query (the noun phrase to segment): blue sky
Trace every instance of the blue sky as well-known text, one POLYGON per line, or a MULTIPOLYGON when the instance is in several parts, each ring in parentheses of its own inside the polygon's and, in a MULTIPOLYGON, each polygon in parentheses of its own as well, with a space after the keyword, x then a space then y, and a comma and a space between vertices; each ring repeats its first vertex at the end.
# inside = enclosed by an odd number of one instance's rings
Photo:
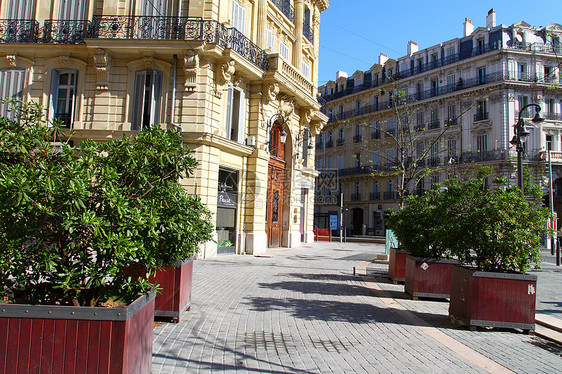
POLYGON ((323 85, 329 80, 335 80, 336 71, 341 70, 351 75, 358 70, 367 70, 378 61, 379 53, 385 53, 391 58, 397 58, 406 55, 407 41, 412 40, 418 44, 421 50, 454 38, 462 37, 464 19, 469 18, 475 27, 486 27, 486 15, 491 8, 495 8, 497 24, 510 25, 519 21, 524 21, 533 26, 545 26, 552 23, 562 24, 562 0, 543 0, 539 1, 501 0, 495 2, 478 0, 458 1, 445 1, 441 0, 419 1, 404 0, 400 1, 358 0, 330 0, 330 7, 321 14, 320 37, 319 85, 323 85))

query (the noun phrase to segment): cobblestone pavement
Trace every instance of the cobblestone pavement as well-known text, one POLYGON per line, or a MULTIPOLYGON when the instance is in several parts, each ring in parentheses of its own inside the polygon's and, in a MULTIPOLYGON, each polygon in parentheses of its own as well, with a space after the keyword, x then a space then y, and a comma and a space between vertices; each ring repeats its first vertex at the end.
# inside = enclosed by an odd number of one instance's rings
MULTIPOLYGON (((502 372, 533 373, 554 373, 562 371, 562 347, 537 337, 500 329, 482 329, 471 331, 453 326, 447 318, 448 304, 445 300, 408 300, 403 292, 403 287, 386 281, 386 266, 375 264, 369 267, 369 276, 353 276, 353 267, 384 252, 384 245, 348 243, 315 243, 300 248, 273 250, 274 257, 230 256, 216 259, 195 261, 192 310, 183 314, 180 324, 165 323, 154 329, 153 373, 471 373, 502 372)), ((543 304, 555 313, 560 311, 560 304, 547 304, 560 299, 553 296, 543 304)), ((556 281, 560 284, 560 275, 543 268, 556 281)), ((538 297, 542 289, 537 285, 538 297)))

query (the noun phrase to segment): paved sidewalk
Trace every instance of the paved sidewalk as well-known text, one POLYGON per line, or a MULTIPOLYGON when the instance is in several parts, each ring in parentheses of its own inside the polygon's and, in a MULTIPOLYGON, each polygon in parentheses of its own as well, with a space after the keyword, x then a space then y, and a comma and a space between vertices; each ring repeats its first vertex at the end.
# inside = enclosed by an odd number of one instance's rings
MULTIPOLYGON (((195 262, 192 310, 184 314, 180 324, 163 324, 154 329, 153 373, 420 373, 484 373, 489 372, 554 373, 562 370, 562 347, 537 337, 505 330, 482 329, 471 331, 453 326, 447 318, 448 302, 436 300, 410 300, 405 297, 402 286, 392 284, 376 273, 385 274, 385 265, 375 265, 369 270, 376 275, 364 277, 353 276, 353 268, 383 252, 384 245, 351 243, 316 243, 298 248, 273 250, 274 257, 231 256, 195 262)), ((556 315, 561 309, 558 296, 550 295, 540 307, 556 315)), ((560 282, 562 274, 544 268, 551 278, 549 282, 560 282)), ((541 299, 541 287, 537 286, 537 296, 541 299)), ((548 292, 562 292, 554 287, 548 292)))

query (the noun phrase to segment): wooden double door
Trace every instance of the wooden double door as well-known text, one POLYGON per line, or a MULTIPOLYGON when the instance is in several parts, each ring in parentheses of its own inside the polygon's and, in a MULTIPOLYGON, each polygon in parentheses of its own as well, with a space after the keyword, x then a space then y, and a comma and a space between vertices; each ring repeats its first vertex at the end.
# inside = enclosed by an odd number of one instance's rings
POLYGON ((269 248, 281 247, 282 235, 282 219, 283 215, 284 185, 285 162, 272 157, 269 162, 268 169, 267 205, 266 222, 266 230, 269 248))

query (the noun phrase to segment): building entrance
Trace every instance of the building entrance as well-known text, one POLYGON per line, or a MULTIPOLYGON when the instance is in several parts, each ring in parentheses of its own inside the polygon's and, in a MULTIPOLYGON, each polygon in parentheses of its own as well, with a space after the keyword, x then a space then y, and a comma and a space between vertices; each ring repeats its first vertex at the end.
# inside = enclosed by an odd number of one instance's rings
POLYGON ((277 121, 272 128, 270 143, 270 158, 268 168, 267 206, 266 219, 266 231, 268 244, 268 248, 275 248, 281 246, 282 234, 282 222, 283 212, 285 168, 286 164, 284 158, 285 149, 280 136, 282 129, 282 125, 277 121))

